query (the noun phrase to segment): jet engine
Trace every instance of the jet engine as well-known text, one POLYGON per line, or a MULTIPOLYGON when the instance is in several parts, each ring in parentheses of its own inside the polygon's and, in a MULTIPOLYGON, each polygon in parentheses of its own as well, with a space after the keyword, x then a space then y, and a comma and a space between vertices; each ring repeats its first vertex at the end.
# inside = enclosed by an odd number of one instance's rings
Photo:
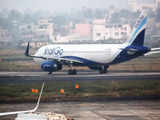
POLYGON ((58 71, 62 69, 62 64, 58 62, 52 61, 44 61, 41 65, 41 67, 43 71, 52 72, 58 71))

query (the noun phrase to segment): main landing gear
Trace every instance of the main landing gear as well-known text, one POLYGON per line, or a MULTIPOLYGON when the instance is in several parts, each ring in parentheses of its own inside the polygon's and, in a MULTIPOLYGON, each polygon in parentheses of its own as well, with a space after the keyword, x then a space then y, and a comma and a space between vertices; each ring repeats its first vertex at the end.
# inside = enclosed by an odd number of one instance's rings
POLYGON ((108 71, 109 66, 103 65, 105 66, 101 66, 99 70, 99 73, 102 74, 109 72, 108 71))
POLYGON ((75 69, 69 69, 68 72, 69 75, 76 75, 77 74, 77 70, 75 69))

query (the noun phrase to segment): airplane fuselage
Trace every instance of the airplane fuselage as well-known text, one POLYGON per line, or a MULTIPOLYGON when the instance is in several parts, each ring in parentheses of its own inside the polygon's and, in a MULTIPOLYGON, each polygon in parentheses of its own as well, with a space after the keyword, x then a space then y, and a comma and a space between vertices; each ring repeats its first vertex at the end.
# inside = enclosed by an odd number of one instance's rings
MULTIPOLYGON (((122 50, 121 48, 125 45, 121 44, 86 44, 76 45, 72 44, 74 45, 48 45, 41 48, 38 51, 35 55, 36 56, 43 56, 47 58, 57 58, 61 57, 62 58, 73 59, 77 59, 81 61, 82 62, 93 62, 101 64, 107 64, 113 61, 116 57, 122 50)), ((40 62, 38 61, 42 62, 44 60, 37 58, 35 58, 35 61, 40 62)))
MULTIPOLYGON (((71 59, 79 61, 86 65, 95 64, 108 64, 108 65, 112 64, 116 64, 115 60, 118 59, 119 55, 121 55, 124 50, 124 52, 126 51, 125 56, 127 55, 127 57, 134 58, 140 56, 141 54, 136 55, 138 51, 132 52, 129 53, 129 52, 125 50, 127 47, 127 45, 125 44, 86 44, 76 45, 72 44, 74 45, 49 45, 41 47, 35 55, 36 56, 42 56, 46 58, 58 59, 59 58, 71 59)), ((34 58, 36 62, 43 62, 44 60, 40 58, 34 58)), ((124 61, 120 61, 118 62, 122 62, 124 61)))

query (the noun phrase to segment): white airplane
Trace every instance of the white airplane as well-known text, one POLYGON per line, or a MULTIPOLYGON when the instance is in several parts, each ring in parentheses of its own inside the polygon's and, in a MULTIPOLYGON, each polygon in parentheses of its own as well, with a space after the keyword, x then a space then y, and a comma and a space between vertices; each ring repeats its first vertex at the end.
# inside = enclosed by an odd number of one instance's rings
POLYGON ((146 31, 147 18, 146 13, 142 12, 139 17, 134 27, 131 35, 127 41, 125 43, 121 44, 91 44, 71 45, 47 45, 40 48, 35 54, 36 55, 29 55, 29 42, 25 53, 26 56, 33 57, 35 61, 41 64, 42 71, 43 70, 49 72, 49 74, 61 70, 64 64, 66 64, 72 68, 68 70, 69 75, 70 74, 77 74, 76 70, 71 67, 74 65, 79 65, 88 66, 90 69, 99 70, 100 73, 106 73, 109 66, 115 64, 116 64, 130 60, 147 54, 158 53, 160 52, 160 48, 158 48, 152 49, 145 46, 144 47, 145 29, 146 31))
POLYGON ((36 111, 37 111, 38 107, 39 107, 40 101, 43 91, 45 83, 45 81, 43 81, 43 82, 40 93, 38 99, 36 106, 32 109, 30 110, 22 111, 8 112, 0 113, 0 118, 1 116, 14 115, 19 114, 32 113, 36 111))

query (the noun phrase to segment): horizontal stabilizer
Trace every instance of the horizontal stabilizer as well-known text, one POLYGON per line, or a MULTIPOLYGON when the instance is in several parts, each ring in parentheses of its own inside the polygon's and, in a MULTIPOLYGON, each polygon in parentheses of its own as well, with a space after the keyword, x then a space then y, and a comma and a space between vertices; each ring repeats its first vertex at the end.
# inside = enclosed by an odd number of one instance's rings
POLYGON ((151 48, 150 52, 146 53, 145 56, 151 55, 154 54, 160 53, 160 48, 151 48))

